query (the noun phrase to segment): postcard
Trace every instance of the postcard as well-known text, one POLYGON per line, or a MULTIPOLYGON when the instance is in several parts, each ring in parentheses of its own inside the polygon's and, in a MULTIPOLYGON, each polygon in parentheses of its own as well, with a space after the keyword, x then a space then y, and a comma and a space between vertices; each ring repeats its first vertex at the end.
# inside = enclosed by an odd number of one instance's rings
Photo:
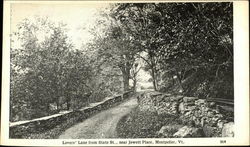
POLYGON ((52 1, 14 0, 5 0, 4 4, 3 33, 3 43, 1 119, 1 145, 30 146, 158 146, 217 145, 221 146, 230 145, 249 145, 249 26, 248 1, 242 0, 202 1, 198 0, 190 1, 117 1, 113 0, 103 1, 84 1, 74 0, 70 1, 56 0, 52 1))

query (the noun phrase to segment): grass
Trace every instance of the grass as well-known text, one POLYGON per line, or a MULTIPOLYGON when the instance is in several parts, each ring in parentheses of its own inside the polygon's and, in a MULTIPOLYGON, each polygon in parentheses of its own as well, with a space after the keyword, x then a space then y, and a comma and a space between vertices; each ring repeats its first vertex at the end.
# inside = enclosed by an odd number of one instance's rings
MULTIPOLYGON (((125 116, 121 118, 121 119, 118 123, 116 130, 117 130, 118 136, 120 138, 159 138, 164 136, 160 136, 157 132, 161 129, 162 126, 167 125, 179 125, 182 123, 181 122, 178 118, 178 116, 168 115, 158 115, 157 113, 151 112, 145 112, 141 111, 136 107, 132 112, 125 116)), ((174 130, 173 128, 172 132, 168 132, 172 134, 176 132, 175 128, 174 130)))

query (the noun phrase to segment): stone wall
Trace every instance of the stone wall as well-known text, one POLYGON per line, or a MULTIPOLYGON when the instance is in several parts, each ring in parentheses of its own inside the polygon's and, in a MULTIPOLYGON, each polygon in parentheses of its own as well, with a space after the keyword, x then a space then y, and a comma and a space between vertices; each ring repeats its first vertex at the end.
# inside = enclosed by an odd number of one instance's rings
MULTIPOLYGON (((234 135, 233 128, 233 121, 234 116, 233 111, 226 111, 220 106, 214 102, 209 102, 204 99, 199 99, 195 97, 186 97, 178 95, 163 94, 156 92, 149 92, 141 95, 138 99, 139 105, 139 109, 142 111, 146 111, 157 112, 158 115, 165 115, 163 114, 172 115, 178 115, 183 125, 179 130, 179 131, 174 134, 173 137, 189 137, 187 136, 198 137, 231 137, 234 135), (186 136, 185 135, 186 132, 186 136)), ((169 128, 168 126, 164 126, 164 128, 169 128)), ((158 132, 164 132, 162 129, 158 132)))
POLYGON ((90 104, 90 106, 74 111, 66 111, 66 112, 53 115, 36 119, 32 120, 10 123, 9 132, 9 137, 12 138, 28 138, 29 134, 40 134, 44 132, 49 131, 57 127, 61 127, 59 126, 64 123, 69 123, 69 125, 66 124, 67 128, 73 125, 78 122, 82 121, 92 115, 102 110, 108 109, 109 108, 120 102, 125 99, 129 98, 129 97, 132 93, 130 90, 129 92, 125 92, 124 94, 104 99, 102 102, 94 103, 90 104))

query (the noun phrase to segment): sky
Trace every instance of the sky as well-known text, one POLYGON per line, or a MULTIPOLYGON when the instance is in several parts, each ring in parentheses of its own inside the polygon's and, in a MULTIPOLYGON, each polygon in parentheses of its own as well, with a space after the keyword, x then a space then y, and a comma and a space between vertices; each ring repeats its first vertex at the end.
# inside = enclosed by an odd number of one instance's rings
POLYGON ((16 31, 16 25, 21 22, 24 18, 32 19, 37 16, 43 17, 47 17, 54 22, 62 22, 67 24, 69 38, 72 40, 76 48, 80 48, 82 45, 82 43, 85 43, 89 41, 91 37, 91 35, 88 31, 88 29, 94 25, 95 20, 97 17, 96 13, 103 8, 107 7, 109 5, 105 3, 99 4, 90 3, 82 4, 34 4, 36 3, 28 4, 27 3, 23 4, 18 3, 16 4, 12 4, 11 31, 16 31))
MULTIPOLYGON (((34 4, 36 3, 29 4, 25 3, 23 4, 17 3, 12 5, 11 28, 11 32, 15 32, 17 29, 17 24, 21 22, 24 18, 33 19, 38 16, 41 17, 48 17, 52 21, 56 23, 61 22, 67 24, 68 34, 69 38, 77 49, 81 48, 83 43, 87 43, 91 38, 91 34, 87 30, 95 25, 95 20, 98 19, 98 15, 96 15, 99 11, 110 5, 107 3, 99 3, 98 4, 94 3, 74 4, 34 4)), ((139 83, 143 83, 142 85, 148 86, 152 86, 152 83, 149 83, 148 80, 151 76, 146 72, 142 70, 138 73, 139 79, 139 83)))

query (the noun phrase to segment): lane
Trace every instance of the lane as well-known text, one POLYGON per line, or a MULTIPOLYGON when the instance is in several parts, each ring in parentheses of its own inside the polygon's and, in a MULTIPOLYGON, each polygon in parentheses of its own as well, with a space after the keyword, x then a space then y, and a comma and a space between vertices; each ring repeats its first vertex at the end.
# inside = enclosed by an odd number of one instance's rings
POLYGON ((118 122, 122 117, 130 112, 133 108, 137 106, 137 100, 134 96, 132 98, 124 102, 117 106, 101 112, 87 119, 82 122, 75 125, 68 129, 63 133, 59 136, 59 139, 91 139, 110 138, 116 138, 117 136, 116 130, 116 126, 118 122))

